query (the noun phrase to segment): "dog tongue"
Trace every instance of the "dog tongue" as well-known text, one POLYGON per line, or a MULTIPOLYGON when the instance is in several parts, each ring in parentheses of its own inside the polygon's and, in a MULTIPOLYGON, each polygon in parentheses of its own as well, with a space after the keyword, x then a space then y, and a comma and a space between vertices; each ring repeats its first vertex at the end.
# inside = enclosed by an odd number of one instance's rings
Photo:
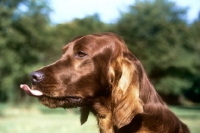
POLYGON ((24 84, 21 84, 20 87, 21 88, 29 95, 34 96, 42 96, 43 94, 41 91, 35 90, 30 89, 28 85, 24 84))

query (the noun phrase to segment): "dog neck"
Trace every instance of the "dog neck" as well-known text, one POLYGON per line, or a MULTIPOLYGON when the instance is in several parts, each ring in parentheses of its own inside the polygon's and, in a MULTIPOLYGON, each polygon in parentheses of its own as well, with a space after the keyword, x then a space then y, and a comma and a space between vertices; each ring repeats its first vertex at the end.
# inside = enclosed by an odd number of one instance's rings
POLYGON ((114 128, 112 120, 112 114, 111 107, 110 103, 111 103, 109 98, 105 100, 104 97, 103 99, 99 99, 97 103, 97 100, 94 105, 93 105, 91 110, 90 110, 97 118, 99 128, 100 132, 101 133, 114 133, 114 128))
POLYGON ((100 132, 101 133, 114 133, 114 131, 112 123, 112 114, 110 113, 107 114, 102 116, 101 115, 97 115, 98 124, 100 132))

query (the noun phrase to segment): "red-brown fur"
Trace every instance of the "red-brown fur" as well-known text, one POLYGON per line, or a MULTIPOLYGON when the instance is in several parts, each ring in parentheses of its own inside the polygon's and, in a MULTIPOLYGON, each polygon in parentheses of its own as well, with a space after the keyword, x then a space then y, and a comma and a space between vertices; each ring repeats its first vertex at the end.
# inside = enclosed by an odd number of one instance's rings
POLYGON ((90 112, 92 112, 97 118, 99 128, 101 133, 189 133, 187 126, 180 121, 168 108, 157 93, 147 77, 145 70, 139 60, 130 52, 122 39, 116 35, 109 33, 103 34, 96 34, 79 37, 68 43, 63 49, 63 55, 59 60, 32 73, 32 89, 42 91, 44 95, 37 98, 45 105, 52 108, 59 107, 67 108, 81 106, 81 124, 85 123, 90 112), (39 72, 40 77, 38 81, 37 77, 39 72))

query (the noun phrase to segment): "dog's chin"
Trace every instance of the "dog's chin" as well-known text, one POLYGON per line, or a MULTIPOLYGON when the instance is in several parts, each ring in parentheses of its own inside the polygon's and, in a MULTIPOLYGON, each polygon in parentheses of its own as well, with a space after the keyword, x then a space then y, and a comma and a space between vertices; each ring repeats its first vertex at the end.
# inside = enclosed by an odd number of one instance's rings
POLYGON ((50 108, 56 108, 60 107, 65 108, 72 108, 81 107, 83 103, 83 101, 81 97, 61 97, 63 98, 55 97, 44 96, 46 95, 43 96, 38 98, 41 103, 50 108))

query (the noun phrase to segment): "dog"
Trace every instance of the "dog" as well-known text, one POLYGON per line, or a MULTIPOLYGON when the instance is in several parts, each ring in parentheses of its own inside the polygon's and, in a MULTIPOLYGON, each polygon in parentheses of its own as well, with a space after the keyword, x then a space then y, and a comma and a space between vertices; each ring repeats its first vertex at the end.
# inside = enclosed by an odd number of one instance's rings
POLYGON ((149 80, 145 71, 141 63, 128 49, 124 41, 118 36, 112 33, 104 33, 102 34, 94 34, 78 37, 73 40, 63 47, 63 54, 61 58, 55 62, 31 73, 32 87, 30 88, 25 84, 21 84, 21 88, 29 95, 37 97, 41 103, 51 108, 61 107, 66 108, 81 107, 81 124, 84 124, 87 120, 90 111, 97 117, 100 133, 188 133, 190 132, 186 125, 184 124, 171 112, 158 94, 149 80))

